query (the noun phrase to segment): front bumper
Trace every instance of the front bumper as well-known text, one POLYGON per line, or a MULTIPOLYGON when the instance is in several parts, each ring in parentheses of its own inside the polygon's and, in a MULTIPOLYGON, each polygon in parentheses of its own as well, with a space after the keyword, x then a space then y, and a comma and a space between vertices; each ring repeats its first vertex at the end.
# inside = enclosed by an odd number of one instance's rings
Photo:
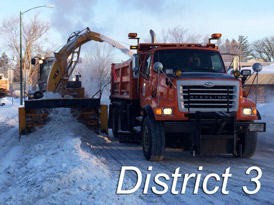
POLYGON ((198 154, 226 153, 231 153, 235 155, 241 152, 239 146, 241 143, 241 136, 245 136, 245 133, 252 132, 266 132, 266 122, 242 121, 236 120, 236 112, 228 113, 223 113, 217 112, 213 113, 205 113, 197 112, 194 114, 189 114, 189 120, 183 121, 167 121, 163 122, 164 124, 166 134, 178 134, 183 133, 179 136, 186 137, 190 140, 191 150, 198 154))
POLYGON ((266 123, 264 122, 244 121, 240 121, 236 120, 236 114, 235 112, 229 113, 221 113, 215 112, 217 113, 196 113, 195 115, 189 116, 189 120, 183 121, 166 121, 164 122, 165 130, 167 133, 177 133, 192 132, 198 128, 196 127, 202 128, 204 124, 205 125, 208 126, 212 126, 212 129, 217 129, 219 131, 215 132, 212 130, 212 134, 213 134, 217 135, 221 133, 225 127, 230 130, 233 135, 234 131, 241 132, 265 132, 266 130, 266 123), (226 127, 226 125, 229 125, 229 127, 226 127))
POLYGON ((253 132, 265 132, 266 130, 266 123, 264 122, 237 122, 237 128, 244 131, 253 132))

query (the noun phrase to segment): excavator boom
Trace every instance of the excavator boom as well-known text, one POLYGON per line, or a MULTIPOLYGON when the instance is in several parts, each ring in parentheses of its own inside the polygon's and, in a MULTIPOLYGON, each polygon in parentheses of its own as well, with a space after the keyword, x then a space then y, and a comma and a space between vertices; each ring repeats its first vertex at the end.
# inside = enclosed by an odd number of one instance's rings
POLYGON ((75 32, 69 37, 67 42, 59 51, 54 53, 56 59, 53 64, 51 71, 48 77, 47 90, 49 92, 60 92, 60 89, 64 89, 64 85, 66 85, 70 76, 72 73, 75 67, 78 62, 80 53, 81 46, 91 40, 99 42, 106 42, 110 44, 123 52, 131 57, 133 55, 132 51, 125 47, 119 43, 105 36, 95 32, 89 31, 91 29, 87 28, 82 31, 75 32))

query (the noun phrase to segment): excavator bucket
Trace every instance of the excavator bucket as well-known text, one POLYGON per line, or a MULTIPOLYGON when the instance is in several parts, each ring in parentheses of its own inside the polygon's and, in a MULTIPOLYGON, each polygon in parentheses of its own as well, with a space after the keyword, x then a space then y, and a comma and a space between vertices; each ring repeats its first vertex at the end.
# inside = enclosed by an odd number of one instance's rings
POLYGON ((73 99, 56 99, 34 100, 29 100, 25 101, 25 107, 19 107, 19 135, 25 134, 31 131, 36 127, 42 127, 46 123, 48 116, 49 110, 53 108, 57 108, 62 107, 66 108, 71 108, 72 114, 80 120, 86 123, 88 127, 90 127, 96 131, 100 130, 107 134, 108 129, 107 124, 107 105, 100 105, 100 99, 93 98, 91 99, 73 99))

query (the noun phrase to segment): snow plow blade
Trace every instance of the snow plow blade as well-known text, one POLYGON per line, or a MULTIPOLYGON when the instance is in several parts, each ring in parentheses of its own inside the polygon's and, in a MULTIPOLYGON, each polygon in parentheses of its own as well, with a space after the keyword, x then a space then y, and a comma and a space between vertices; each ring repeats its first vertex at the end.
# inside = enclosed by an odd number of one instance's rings
POLYGON ((93 98, 91 99, 86 99, 55 99, 35 100, 31 100, 25 101, 25 106, 19 108, 19 135, 26 134, 32 131, 36 127, 42 127, 46 122, 48 117, 49 109, 54 108, 58 108, 62 107, 67 108, 71 108, 73 116, 84 122, 95 131, 101 130, 102 132, 107 133, 108 129, 107 124, 107 105, 100 105, 100 99, 93 98))

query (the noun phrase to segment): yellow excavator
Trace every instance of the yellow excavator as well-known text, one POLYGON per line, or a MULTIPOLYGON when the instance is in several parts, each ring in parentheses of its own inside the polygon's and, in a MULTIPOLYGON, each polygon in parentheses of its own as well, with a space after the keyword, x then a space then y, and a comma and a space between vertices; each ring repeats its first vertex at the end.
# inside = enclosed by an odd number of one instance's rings
MULTIPOLYGON (((81 46, 89 41, 105 42, 120 50, 131 57, 133 55, 132 51, 115 41, 103 35, 92 31, 88 28, 81 31, 75 32, 68 38, 67 42, 59 51, 54 53, 54 61, 47 77, 46 89, 43 91, 54 93, 60 93, 61 98, 57 99, 43 98, 43 93, 38 93, 34 94, 34 99, 30 99, 25 101, 24 107, 19 107, 19 132, 20 136, 31 131, 36 127, 41 127, 47 120, 49 109, 53 108, 64 107, 72 108, 74 114, 80 119, 85 121, 86 123, 97 131, 100 130, 103 132, 107 133, 108 129, 107 120, 107 105, 100 105, 100 98, 86 98, 84 93, 85 93, 78 76, 76 76, 76 81, 70 81, 70 78, 76 66, 79 61, 81 46)), ((35 58, 33 63, 35 64, 35 58)))

